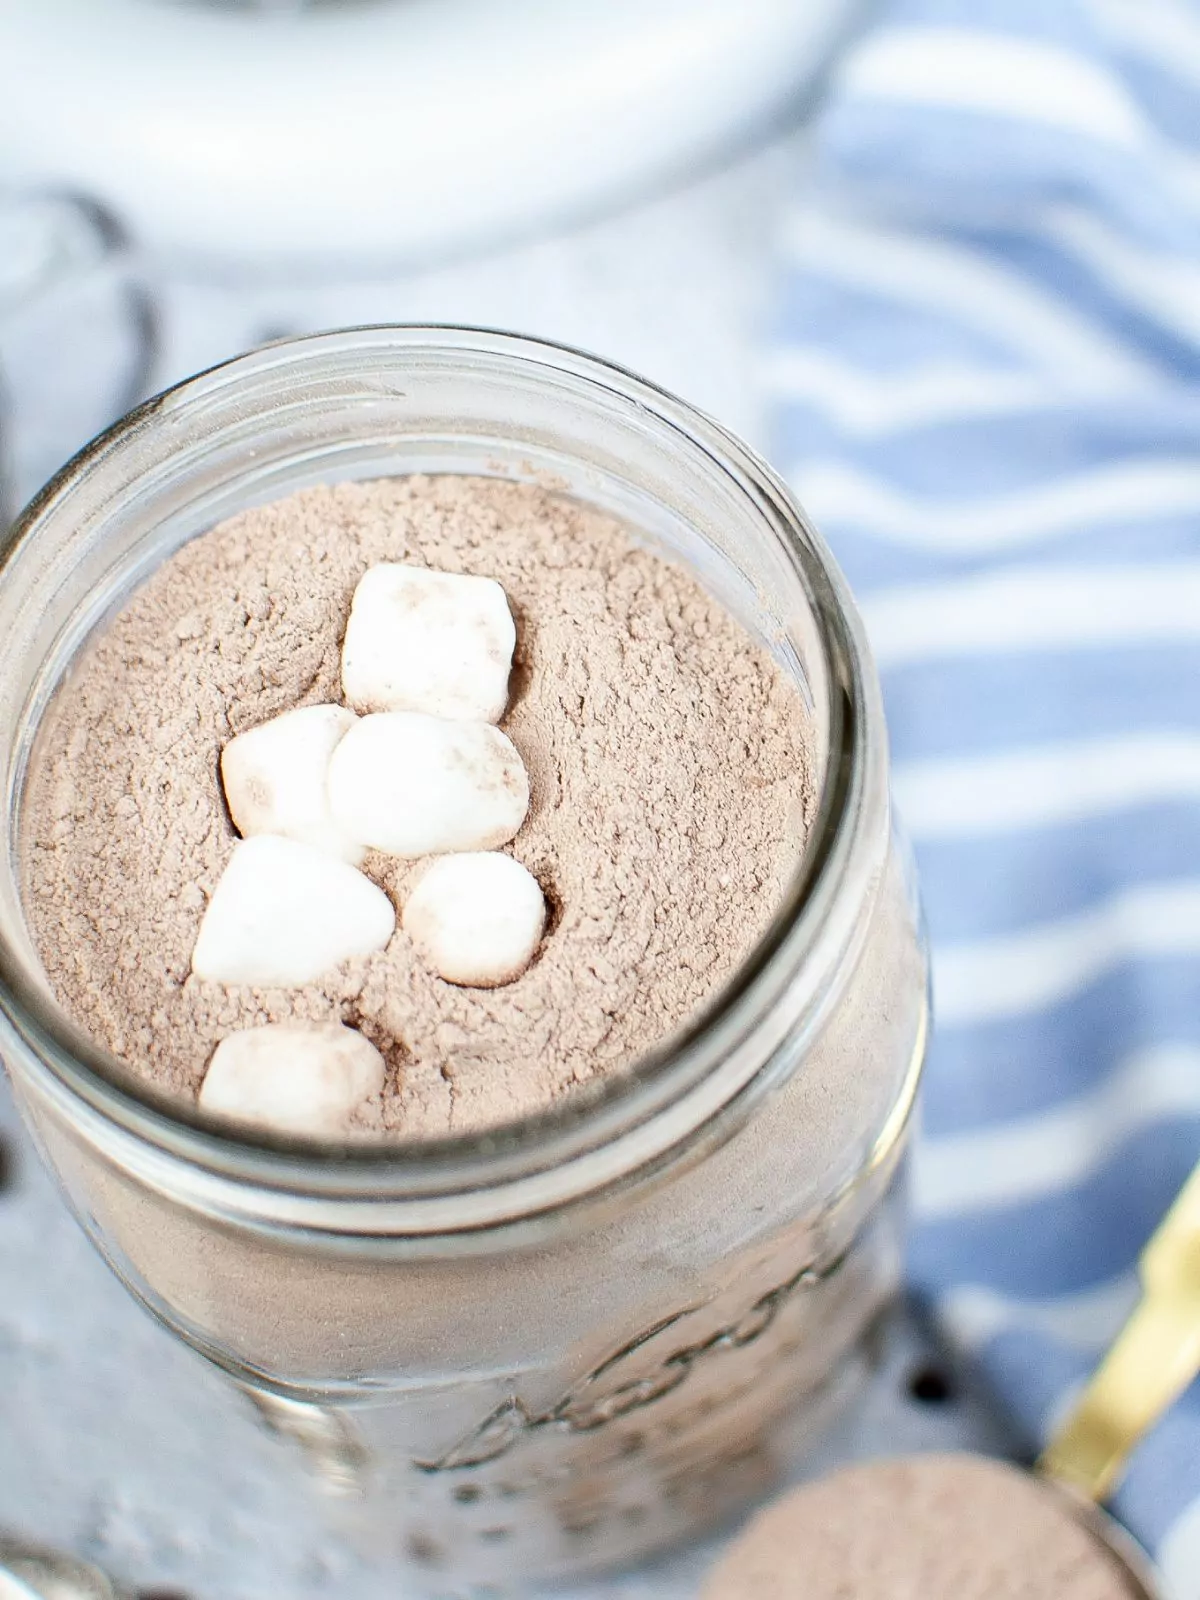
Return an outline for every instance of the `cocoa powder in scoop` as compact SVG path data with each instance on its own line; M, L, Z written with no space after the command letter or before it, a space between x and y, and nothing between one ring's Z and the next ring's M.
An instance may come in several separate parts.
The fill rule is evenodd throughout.
M971 1600L1136 1600L1135 1590L1113 1556L1078 1521L1057 1490L1002 1462L965 1454L917 1456L854 1466L796 1490L758 1514L723 1557L702 1591L701 1600Z
M317 488L239 515L177 552L84 649L57 695L41 734L27 787L26 898L43 963L60 1001L97 1040L160 1085L192 1098L214 1047L232 1029L293 1018L340 1019L358 1028L384 1052L390 1075L382 1103L366 1108L367 1126L413 1136L472 1131L539 1109L595 1076L616 1072L687 1020L731 974L767 923L800 850L813 809L811 727L797 687L687 572L642 548L612 519L536 487L489 479L411 477ZM425 970L401 930L381 954L347 964L299 991L228 989L189 974L196 929L236 839L219 789L219 751L232 736L296 705L340 700L339 651L353 589L366 567L384 559L495 577L505 588L519 629L510 706L502 724L523 756L531 779L530 815L509 849L542 883L552 915L534 964L515 983L492 991L454 987ZM415 866L373 853L363 868L401 907Z

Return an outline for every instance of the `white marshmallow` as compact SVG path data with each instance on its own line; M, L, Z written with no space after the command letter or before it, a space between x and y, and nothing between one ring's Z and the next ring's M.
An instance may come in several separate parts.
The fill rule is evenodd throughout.
M360 711L410 710L452 719L497 722L505 710L516 630L503 587L492 579L447 573L393 563L382 563L367 569L354 594L342 651L342 681L347 701Z
M234 737L221 753L221 773L230 814L242 837L271 833L296 839L328 851L357 866L365 856L365 847L343 834L329 813L327 793L328 766L333 750L356 719L353 712L336 704L301 706Z
M443 857L430 865L408 899L401 922L426 964L446 981L460 985L492 988L512 982L528 967L545 928L545 902L540 886L524 866L506 854L496 853L466 853Z
M339 1023L292 1022L259 1026L232 1033L217 1045L199 1092L199 1105L207 1112L284 1133L331 1139L347 1136L351 1129L351 1116L366 1101L383 1091L386 1066L378 1050L359 1033Z
M260 987L304 985L347 958L383 949L394 931L395 913L388 896L355 868L310 845L276 836L263 835L239 842L202 919L191 966L198 978Z
M404 857L496 848L516 835L526 815L529 799L528 777L518 751L501 731L488 723L449 721L417 713L397 712L364 716L349 730L334 752L328 773L331 813L348 834L379 850Z

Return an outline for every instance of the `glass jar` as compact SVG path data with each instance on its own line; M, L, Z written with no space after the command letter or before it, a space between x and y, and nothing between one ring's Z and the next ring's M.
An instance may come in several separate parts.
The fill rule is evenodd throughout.
M891 827L880 693L854 606L827 550L772 472L718 425L639 379L587 356L531 340L455 328L374 328L270 346L182 384L134 412L75 459L18 520L0 569L0 757L7 835L0 880L0 1046L26 1117L85 1227L126 1285L162 1322L242 1384L270 1425L299 1439L360 1520L442 1591L460 1581L521 1582L629 1560L696 1530L763 1486L853 1384L871 1328L898 1283L901 1223L898 1180L927 1031L926 966L909 872ZM338 1149L235 1135L155 1090L84 1037L51 999L22 909L22 785L45 708L83 640L174 550L232 512L314 483L416 471L498 474L539 481L623 518L643 540L689 568L793 674L812 707L820 748L818 817L783 903L743 968L682 1036L553 1112L479 1136Z

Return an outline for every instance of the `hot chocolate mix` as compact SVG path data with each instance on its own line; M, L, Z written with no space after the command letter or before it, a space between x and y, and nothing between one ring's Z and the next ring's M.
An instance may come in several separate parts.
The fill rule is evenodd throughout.
M363 1110L364 1128L427 1136L482 1128L547 1106L576 1085L619 1070L685 1022L729 977L764 928L795 865L815 805L810 724L798 688L689 574L641 546L614 520L537 487L489 479L412 477L312 489L238 515L175 554L80 655L45 721L27 789L27 899L43 962L60 1001L97 1040L161 1086L192 1098L216 1045L234 1030L282 1020L345 1021L378 1047L387 1062L386 1089ZM219 754L232 737L291 708L341 699L339 654L352 594L365 569L383 560L492 577L504 587L518 627L510 702L502 723L530 773L530 814L507 850L538 879L551 915L531 967L508 986L486 990L443 982L420 961L401 926L381 953L352 960L299 989L254 989L203 981L190 971L197 929L237 838L221 794ZM418 873L414 864L372 851L363 868L402 909Z
M1136 1600L1135 1590L1113 1557L1080 1523L1057 1490L999 1461L964 1454L919 1456L856 1466L797 1490L760 1513L722 1559L703 1591L702 1600L884 1600Z

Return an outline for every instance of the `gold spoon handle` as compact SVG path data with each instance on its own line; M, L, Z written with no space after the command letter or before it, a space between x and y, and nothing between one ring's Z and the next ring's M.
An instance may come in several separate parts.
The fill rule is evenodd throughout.
M1131 1450L1200 1372L1200 1170L1198 1166L1143 1251L1138 1264L1144 1296L1080 1398L1043 1453L1037 1471L1070 1486L1096 1502L1107 1498Z
M1200 1296L1182 1296L1173 1300L1148 1299L1137 1308L1069 1416L1045 1450L1038 1464L1038 1471L1080 1491L1090 1500L1103 1501L1114 1485L1127 1456L1141 1438L1185 1390L1200 1367Z

